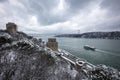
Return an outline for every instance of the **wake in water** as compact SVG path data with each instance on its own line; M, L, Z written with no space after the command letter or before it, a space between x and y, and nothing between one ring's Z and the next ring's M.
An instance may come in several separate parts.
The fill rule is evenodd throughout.
M111 55L115 56L119 56L120 58L120 55L115 52L105 50L101 49L95 49L95 51L102 53Z
M119 56L118 52L108 51L109 50L100 49L96 48L95 51L96 52L97 52L110 55L120 57L120 54ZM76 47L71 47L68 45L64 45L62 46L67 47L72 50L78 51L82 51L84 49Z

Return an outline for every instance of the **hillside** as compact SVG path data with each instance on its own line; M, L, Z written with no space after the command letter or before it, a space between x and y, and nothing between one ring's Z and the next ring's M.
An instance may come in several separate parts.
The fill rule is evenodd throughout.
M79 34L63 34L55 36L57 37L69 37L82 38L93 38L106 39L120 39L120 32L118 31L114 31L116 32L91 32Z
M104 65L98 65L95 67L90 69L86 68L81 68L81 70L79 71L74 68L69 62L63 59L59 56L55 55L55 52L53 51L49 51L46 46L42 46L42 41L40 40L27 35L26 34L22 32L18 32L13 34L7 33L6 31L2 30L0 30L0 80L84 80L120 80L120 74L117 70L110 67L108 67Z

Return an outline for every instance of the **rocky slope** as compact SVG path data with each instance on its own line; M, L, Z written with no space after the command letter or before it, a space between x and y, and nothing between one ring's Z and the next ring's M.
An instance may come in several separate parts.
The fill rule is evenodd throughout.
M60 57L55 55L55 52L47 50L48 49L44 46L43 45L42 41L38 39L36 39L25 34L26 33L19 32L12 34L5 32L7 31L1 30L0 31L0 80L120 80L120 73L115 69L111 68L101 65L99 65L90 70L84 69L83 71L82 67L80 71L78 71L68 62Z

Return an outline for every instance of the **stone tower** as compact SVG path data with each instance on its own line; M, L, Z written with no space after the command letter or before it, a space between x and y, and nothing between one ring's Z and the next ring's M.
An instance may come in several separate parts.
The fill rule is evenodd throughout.
M56 38L48 38L48 41L46 45L48 47L54 51L58 51L58 42L56 42Z
M17 31L17 25L15 23L9 22L6 24L6 31L10 33L16 33Z

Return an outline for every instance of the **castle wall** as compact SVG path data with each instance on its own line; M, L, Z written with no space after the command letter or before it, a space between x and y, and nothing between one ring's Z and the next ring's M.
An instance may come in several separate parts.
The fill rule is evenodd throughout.
M6 31L10 33L16 33L17 31L17 25L13 23L10 22L6 24Z
M45 45L54 51L58 51L58 41L57 43L55 38L49 38L47 44Z

